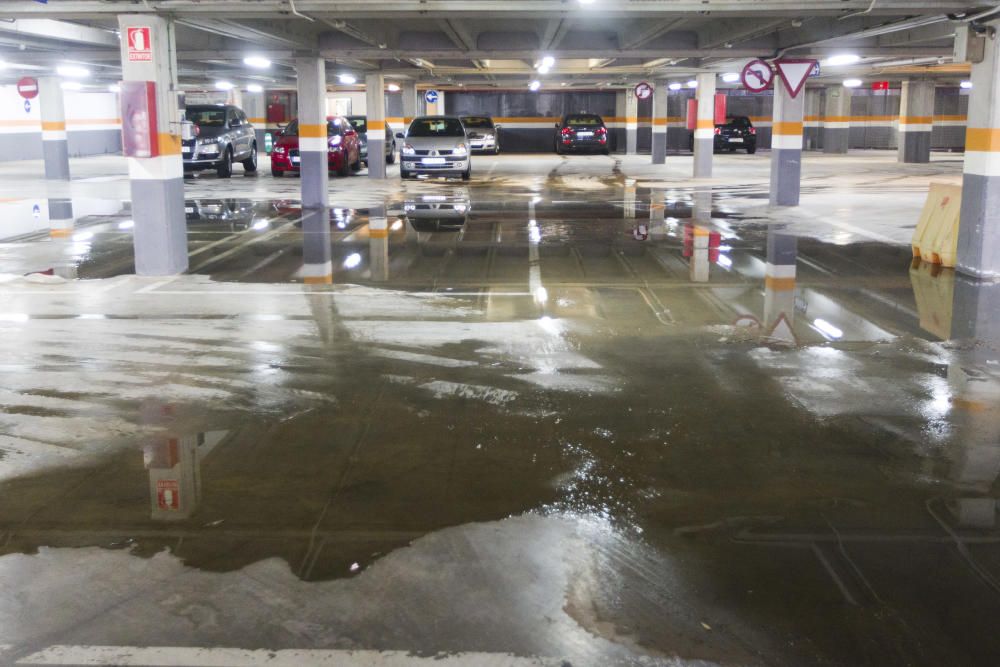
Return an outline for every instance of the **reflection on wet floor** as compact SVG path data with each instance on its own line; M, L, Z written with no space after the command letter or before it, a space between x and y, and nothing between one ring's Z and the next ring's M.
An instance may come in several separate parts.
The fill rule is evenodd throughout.
M387 201L383 207L304 212L295 201L191 199L187 209L192 277L133 286L116 278L132 271L128 204L77 218L71 233L28 232L0 248L12 263L0 313L5 382L0 390L0 579L35 570L34 557L57 569L59 549L87 547L88 568L122 567L121 553L198 577L198 584L146 595L127 574L114 581L129 604L81 630L47 624L44 600L19 606L17 623L8 597L0 600L0 645L41 641L32 623L80 643L122 643L121 622L146 643L496 651L572 658L575 666L666 655L736 664L993 664L1000 647L993 620L1000 609L1000 551L996 483L1000 467L1000 290L910 260L909 248L871 243L830 245L730 207L726 193L708 189L651 191L622 179L615 196L547 191L506 197L455 185ZM260 606L261 640L238 634L224 616L236 603ZM156 607L172 639L134 624L145 603ZM303 610L298 626L267 627L267 615L291 618L290 608ZM409 606L438 619L432 627L391 610ZM199 586L228 598L222 608L199 597ZM340 635L323 625L331 617L344 624ZM354 616L337 605L366 605Z

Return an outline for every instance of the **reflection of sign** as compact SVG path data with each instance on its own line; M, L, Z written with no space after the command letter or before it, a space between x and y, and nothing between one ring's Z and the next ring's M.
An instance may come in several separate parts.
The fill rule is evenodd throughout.
M780 59L773 62L787 90L792 98L796 97L802 89L811 72L817 61L812 59Z
M120 102L122 125L123 155L127 157L147 158L159 155L156 106L155 101L155 83L147 81L123 81L121 85Z
M148 27L127 27L127 44L128 60L135 62L152 62L153 58L151 48L151 29Z
M648 227L644 224L640 224L635 228L633 230L633 236L636 240L641 241L647 240L649 235L648 231Z
M29 77L22 77L17 83L17 90L20 96L26 100L34 99L38 94L38 83L36 79Z
M32 214L34 218L39 218L40 216L40 207L38 204L34 204L32 208Z
M762 60L757 59L751 61L744 66L741 75L741 80L744 87L751 92L758 93L768 89L772 85L773 77L773 72L769 64Z
M430 104L433 104L437 102L439 98L439 94L438 91L432 89L425 92L425 101Z
M24 109L26 113L30 113L32 108L30 100L25 100L24 103Z
M157 497L158 508L162 510L179 510L179 481L171 479L162 479L156 481Z
M640 100L644 100L650 98L653 93L653 88L648 82L642 82L635 86L634 90L636 98Z
M762 323L754 316L747 313L736 318L733 323L734 326L748 328L760 328Z
M791 325L785 313L781 313L768 331L766 335L770 338L775 340L797 345L798 342Z

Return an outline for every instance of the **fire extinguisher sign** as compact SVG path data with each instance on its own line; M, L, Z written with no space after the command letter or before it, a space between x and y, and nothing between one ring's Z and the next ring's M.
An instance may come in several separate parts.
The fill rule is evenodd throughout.
M127 27L127 46L128 60L135 62L152 62L151 37L151 27Z

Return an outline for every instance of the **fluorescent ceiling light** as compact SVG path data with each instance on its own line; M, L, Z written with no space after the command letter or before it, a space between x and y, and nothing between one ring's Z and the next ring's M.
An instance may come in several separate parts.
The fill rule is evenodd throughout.
M90 70L84 67L73 65L59 65L56 71L59 76L74 78L87 78L90 74Z
M362 256L358 253L352 253L346 257L343 263L344 267L349 269L354 268L361 264L362 260Z
M61 83L61 88L65 90L71 90L76 91L81 90L83 86L80 82L74 81L65 81Z
M686 83L688 88L697 88L698 84L697 80L691 80Z
M723 81L728 83L732 83L736 82L740 80L740 74L736 73L725 73L721 75Z
M529 85L529 89L532 91L536 91L540 89L541 85L540 81L536 80L533 80Z
M387 90L391 92L396 92L400 91L400 86L397 84L393 83L389 83L387 86Z
M227 91L233 89L234 85L228 81L224 81L220 80L215 82L215 89L222 91Z
M862 81L859 79L847 79L843 81L843 86L849 88L856 88L862 86Z
M860 56L853 54L839 54L830 57L824 61L824 64L828 66L840 66L853 64L858 62L861 60Z
M973 85L971 81L966 80L960 82L960 87L963 89L970 89L974 86Z
M108 91L114 93L119 93L120 91L120 86L117 84L110 84L108 87Z
M265 57L257 56L248 56L243 59L244 64L250 67L261 69L265 69L270 67L271 61Z
M252 93L259 93L263 92L263 87L259 84L248 84L246 87L246 91Z
M348 73L338 74L338 80L342 83L348 85L355 84L357 81L356 77Z
M682 88L682 84L678 82L673 82L668 85L668 89L674 91L679 90Z
M541 61L541 65L545 67L550 68L555 65L555 59L551 56L544 56Z

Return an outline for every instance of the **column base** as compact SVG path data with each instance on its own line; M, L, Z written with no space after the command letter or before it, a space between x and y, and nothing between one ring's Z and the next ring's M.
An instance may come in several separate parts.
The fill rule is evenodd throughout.
M995 281L1000 280L1000 217L997 213L1000 209L1000 176L985 176L966 173L963 178L962 204L961 209L956 268L960 272L976 278Z
M798 149L773 149L771 159L770 204L778 206L798 206L800 199L801 175L801 165L802 151Z
M159 180L132 179L131 184L134 250L136 274L144 276L164 276L184 273L188 268L187 224L184 208L184 186L182 177Z
M902 163L928 163L930 160L931 144L931 132L899 132L898 160Z

